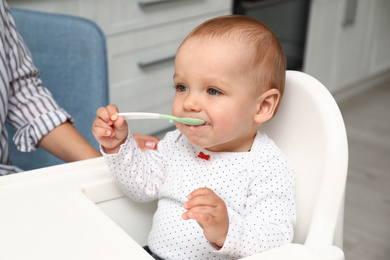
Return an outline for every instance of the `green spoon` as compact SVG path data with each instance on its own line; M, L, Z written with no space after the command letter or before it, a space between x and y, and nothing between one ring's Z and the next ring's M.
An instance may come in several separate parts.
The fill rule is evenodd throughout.
M140 119L167 119L171 122L175 121L188 125L197 126L205 124L205 121L200 119L194 118L182 118L176 117L169 115L155 113L135 112L131 112L127 113L118 113L118 115L123 116L125 120Z

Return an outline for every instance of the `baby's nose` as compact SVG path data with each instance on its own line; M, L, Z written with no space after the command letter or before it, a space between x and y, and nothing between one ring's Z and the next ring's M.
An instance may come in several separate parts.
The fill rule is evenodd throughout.
M183 108L187 111L200 111L201 109L201 101L199 96L191 94L189 95L188 95L184 101L183 106Z

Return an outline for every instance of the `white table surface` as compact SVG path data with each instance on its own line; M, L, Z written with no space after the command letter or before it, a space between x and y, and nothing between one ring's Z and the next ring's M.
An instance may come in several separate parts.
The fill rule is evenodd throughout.
M117 260L124 259L152 259L136 242L109 217L98 208L95 203L102 196L99 190L92 187L99 187L98 183L112 182L113 180L102 158L88 160L51 167L0 177L0 260L37 259L41 260L50 259L73 259L113 259Z

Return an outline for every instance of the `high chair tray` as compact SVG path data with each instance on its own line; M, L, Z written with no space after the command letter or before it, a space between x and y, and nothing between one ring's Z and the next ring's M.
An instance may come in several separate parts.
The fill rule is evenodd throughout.
M51 167L0 177L0 259L4 260L47 259L71 259L75 260L80 259L116 259L152 259L141 246L96 205L96 202L124 196L115 186L112 178L102 158L88 160ZM104 187L108 187L104 191L93 187Z

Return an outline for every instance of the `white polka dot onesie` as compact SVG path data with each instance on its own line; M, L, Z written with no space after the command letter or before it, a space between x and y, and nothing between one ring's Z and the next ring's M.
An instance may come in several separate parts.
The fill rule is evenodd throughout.
M235 259L250 255L291 242L296 214L294 199L294 171L278 147L264 134L258 132L249 152L226 152L214 153L190 144L184 135L177 130L167 133L164 139L159 142L157 151L150 151L142 152L137 146L135 141L130 135L117 154L104 154L107 164L122 190L131 198L136 201L145 202L158 199L158 208L153 219L153 226L148 238L148 246L156 254L165 259ZM187 201L187 195L200 187L206 187L211 189L224 200L228 208L229 222L229 229L225 243L221 249L215 247L204 237L202 229L195 220L184 220L180 217L185 210L182 204ZM210 156L208 160L198 157L200 152Z

